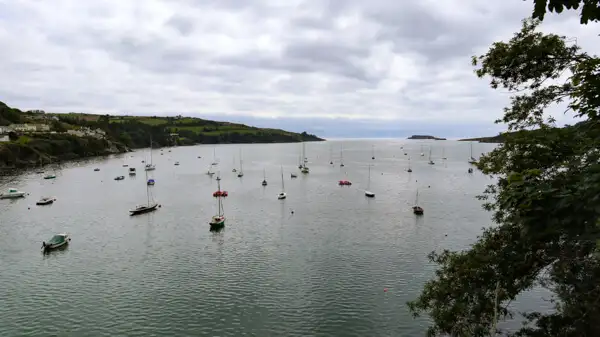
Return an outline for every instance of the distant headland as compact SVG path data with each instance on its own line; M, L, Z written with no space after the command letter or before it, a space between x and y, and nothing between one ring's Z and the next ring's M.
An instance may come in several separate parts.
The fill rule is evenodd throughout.
M416 139L421 139L440 140L446 140L446 138L442 138L429 135L413 135L409 137L406 139L411 139L415 140Z

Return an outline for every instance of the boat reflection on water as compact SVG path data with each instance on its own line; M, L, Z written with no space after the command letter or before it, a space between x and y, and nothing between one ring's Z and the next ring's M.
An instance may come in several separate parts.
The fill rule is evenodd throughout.
M60 255L66 253L68 250L70 245L67 244L56 248L50 249L42 249L42 255L45 257L43 258L48 258L51 256Z
M210 226L210 232L217 233L219 233L223 231L225 227L226 226Z

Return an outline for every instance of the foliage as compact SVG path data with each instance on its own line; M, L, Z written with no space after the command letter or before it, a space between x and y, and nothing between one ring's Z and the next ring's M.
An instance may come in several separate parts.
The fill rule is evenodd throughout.
M498 177L497 184L489 186L480 198L486 202L484 207L493 213L493 219L497 226L485 229L475 244L465 251L432 253L429 258L440 266L435 278L427 283L419 297L408 305L413 314L427 313L434 319L428 335L450 334L454 336L487 336L497 334L496 321L514 316L508 306L518 295L534 286L544 286L554 293L555 312L533 312L524 314L530 324L511 334L517 336L562 336L569 337L600 336L600 246L600 150L600 122L598 114L600 106L600 59L583 52L564 37L551 34L545 35L536 31L539 21L525 20L521 29L508 43L496 42L485 55L472 58L478 77L490 76L492 88L502 87L514 93L502 119L496 122L509 124L510 133L503 144L481 159L478 166L484 173ZM555 128L553 119L544 115L545 109L562 102L568 105L568 111L583 121L571 127ZM536 127L539 132L522 132ZM567 75L567 81L558 82Z
M543 20L547 11L552 12L561 13L565 10L578 10L581 6L580 21L582 24L586 24L590 21L598 21L600 18L600 1L596 0L534 0L534 9L532 17L535 19Z
M14 123L16 124L21 123L21 116L22 112L20 110L8 107L7 105L2 102L0 102L0 126L13 124Z

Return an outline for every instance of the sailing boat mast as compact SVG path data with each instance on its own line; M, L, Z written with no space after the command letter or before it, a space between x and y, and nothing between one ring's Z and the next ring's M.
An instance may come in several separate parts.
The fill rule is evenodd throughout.
M340 145L340 167L343 167L344 166L343 155L343 145Z
M240 160L240 169L238 173L238 177L242 177L243 175L242 158L242 152L240 147L239 153L240 151L240 156L239 154Z
M282 189L282 193L285 193L284 181L283 174L283 170L281 165L281 173Z
M224 215L222 202L221 195L222 194L218 194L217 196L218 208L218 216L221 217ZM220 180L218 180L218 191L220 191Z
M147 202L147 205L149 208L150 204L150 198L149 185L146 183ZM147 183L148 179L148 171L145 170L145 180Z
M370 190L370 185L371 169L371 165L369 165L368 170L368 179L367 190Z
M375 159L374 152L374 145L372 145L372 159L374 160Z

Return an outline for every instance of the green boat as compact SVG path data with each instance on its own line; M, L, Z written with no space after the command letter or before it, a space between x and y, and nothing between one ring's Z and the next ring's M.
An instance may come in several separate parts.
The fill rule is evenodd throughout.
M52 174L48 175L47 175L43 178L46 179L55 179L56 177L56 175Z
M42 245L42 250L45 251L49 251L49 250L61 247L69 243L71 239L69 235L65 233L61 234L54 235L48 242L43 242Z

